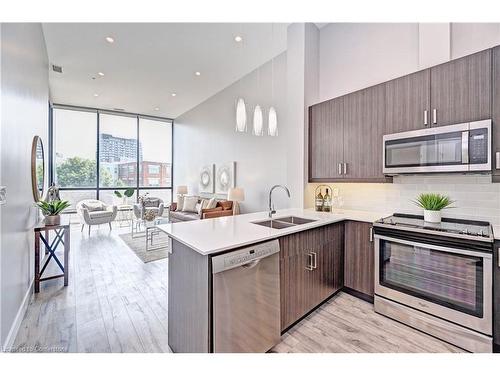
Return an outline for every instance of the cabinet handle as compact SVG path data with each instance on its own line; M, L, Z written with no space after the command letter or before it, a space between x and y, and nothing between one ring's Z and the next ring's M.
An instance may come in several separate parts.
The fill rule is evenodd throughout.
M312 263L313 265L313 254L312 252L307 254L308 258L308 264L305 268L310 271L314 270Z
M500 152L496 152L495 155L496 164L496 168L497 170L500 169Z
M338 163L338 174L341 175L342 175L342 163Z
M428 110L424 110L424 125L427 126L428 126Z
M347 173L347 163L343 163L343 174L346 175Z
M369 241L372 242L374 241L373 231L373 227L370 227L369 236Z
M433 124L437 124L437 109L433 109L433 120L432 118Z
M500 246L498 249L498 255L497 253L498 257L498 266L500 269Z
M312 268L315 269L317 268L317 253L313 252L311 253L313 256L313 263Z

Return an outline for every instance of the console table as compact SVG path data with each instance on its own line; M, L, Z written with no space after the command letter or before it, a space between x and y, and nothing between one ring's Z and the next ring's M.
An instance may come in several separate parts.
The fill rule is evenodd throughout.
M70 242L70 230L69 217L66 215L62 215L60 225L47 225L43 220L34 227L35 241L35 272L34 289L35 293L38 293L40 288L40 282L57 278L64 277L64 286L68 285L69 260ZM56 262L62 273L57 275L41 278L48 265L52 259ZM40 268L40 240L45 246L45 253L49 254L41 269ZM55 253L61 243L64 247L64 267ZM54 231L55 235L51 242L49 236L50 231Z

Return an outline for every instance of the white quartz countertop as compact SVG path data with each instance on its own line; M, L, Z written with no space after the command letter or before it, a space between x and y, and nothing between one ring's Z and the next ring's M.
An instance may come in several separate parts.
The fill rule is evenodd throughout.
M293 233L345 220L350 220L366 222L373 222L383 217L391 215L391 213L375 212L352 210L335 210L331 213L317 212L312 209L283 209L273 215L274 220L287 216L296 216L316 220L313 222L281 229L274 229L252 223L254 222L268 219L268 212L261 212L210 219L164 224L156 226L161 230L165 232L168 236L182 243L203 255L207 255L252 244L263 241L269 240Z

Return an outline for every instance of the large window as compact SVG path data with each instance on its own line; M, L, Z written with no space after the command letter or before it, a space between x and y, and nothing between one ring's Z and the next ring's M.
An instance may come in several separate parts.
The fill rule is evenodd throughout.
M170 135L172 132L171 123L167 123L143 118L139 118L139 142L142 148L142 159L140 165L140 170L139 183L141 187L164 187L171 186L172 154L172 140Z
M133 187L137 185L137 175L135 171L138 157L137 142L137 118L107 114L99 114L99 163L100 187ZM140 146L139 148L139 156L141 155Z
M55 153L53 153L54 171L54 182L62 188L82 188L95 187L97 179L96 149L97 113L58 109L53 111L53 141Z
M72 210L80 200L92 198L101 200L108 204L122 204L114 195L113 190L123 190L128 187L134 188L135 192L129 201L136 202L139 193L161 198L168 204L171 200L172 178L172 121L168 119L153 118L139 115L114 113L107 111L81 109L56 105L52 110L52 120L51 181L60 186L61 198L70 200Z

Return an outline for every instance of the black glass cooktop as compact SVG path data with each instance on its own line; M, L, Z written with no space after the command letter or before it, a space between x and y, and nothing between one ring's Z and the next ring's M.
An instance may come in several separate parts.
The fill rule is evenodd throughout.
M423 231L440 232L443 234L472 237L493 238L492 228L489 222L482 221L464 220L459 219L443 218L441 223L431 223L423 221L423 216L396 213L391 216L379 220L375 222L375 225L379 224L385 227L392 226L395 228L406 229L412 229L416 231Z

